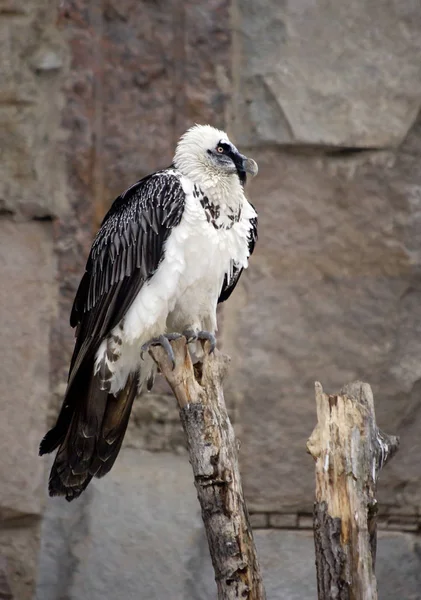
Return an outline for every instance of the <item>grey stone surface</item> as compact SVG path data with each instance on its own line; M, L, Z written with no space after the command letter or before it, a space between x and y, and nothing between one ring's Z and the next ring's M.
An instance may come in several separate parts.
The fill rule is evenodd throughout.
M34 594L34 581L36 580L37 566L37 560L40 538L40 522L36 519L10 523L6 527L1 522L0 533L0 560L5 566L6 575L7 579L4 583L6 592L9 585L12 600L33 600ZM0 598L3 599L0 587ZM6 594L5 600L9 600Z
M312 536L309 532L265 530L255 530L254 535L267 596L267 600L315 600L317 594L313 542ZM215 596L210 586L213 578L213 570L208 558L208 554L206 538L201 536L198 547L190 563L192 571L199 575L191 580L185 598L189 600L214 600Z
M2 556L0 556L0 598L7 600L13 600L13 595L9 583L7 569L7 563L6 559Z
M167 598L178 600L214 600L216 593L213 571L187 457L177 457L167 453L152 454L147 452L125 448L109 477L92 485L78 501L68 504L61 499L49 499L42 529L42 546L36 600L59 600L64 597L73 600L83 598L109 600L119 597L128 600L160 600ZM311 531L256 529L254 533L268 600L314 600L316 596L316 581L313 536ZM378 543L377 573L381 600L419 600L421 596L421 539L415 535L380 532Z
M49 0L38 0L33 2L7 3L0 11L0 31L1 73L2 84L0 94L0 143L2 150L2 158L0 164L0 209L18 214L26 218L51 216L65 213L67 206L64 157L59 150L63 137L60 129L62 98L60 91L67 62L66 45L56 26L57 11L50 9Z
M50 398L50 339L51 321L56 309L55 261L53 251L53 225L49 222L23 222L33 218L47 218L66 212L65 175L64 156L58 151L63 138L60 126L62 99L60 91L67 63L64 39L56 27L57 9L47 0L5 0L0 3L0 50L1 54L0 127L1 162L0 168L0 326L2 341L0 420L0 558L6 561L7 581L15 600L32 600L39 542L39 516L42 511L43 466L37 456L39 441L45 433L47 409ZM9 220L11 212L19 223ZM7 587L0 592L6 598Z
M314 381L318 379L329 393L338 392L345 383L357 379L369 382L373 388L378 423L386 432L401 435L401 450L381 474L379 506L406 506L414 515L418 512L421 483L419 464L421 438L417 433L421 426L419 383L421 376L421 337L419 311L421 300L421 121L418 121L397 153L372 152L329 156L299 154L271 149L253 153L261 169L251 188L251 197L260 215L259 241L235 300L224 307L224 347L233 359L227 396L237 407L241 455L245 487L253 512L311 512L314 490L314 468L304 446L316 423L314 393Z
M73 600L84 598L92 600L111 598L146 600L169 598L176 600L185 600L190 579L201 575L190 570L190 562L197 551L197 542L203 532L191 469L187 456L179 457L166 453L153 454L125 447L121 453L111 473L101 481L94 481L80 499L70 504L58 498L48 500L42 532L42 547L37 594L37 600L58 600L63 597ZM210 587L215 597L215 584L211 578Z
M49 344L50 322L55 306L55 263L53 251L51 222L15 223L6 218L0 218L0 328L4 350L0 368L0 378L2 390L0 401L0 559L7 559L7 580L14 598L21 600L31 600L33 595L33 584L36 577L36 560L39 542L39 517L42 512L44 473L42 464L37 455L40 440L45 433L47 408L49 401Z
M176 457L167 453L154 454L125 447L109 477L95 482L79 500L69 504L58 498L48 500L42 531L42 547L36 600L58 600L63 597L73 600L84 598L106 600L119 597L129 600L161 600L165 598L184 600L203 600L214 599L216 595L214 576L193 483L191 468L186 457ZM308 532L256 530L256 539L269 599L295 600L314 597L315 582L312 535Z
M399 598L407 600L421 600L421 536L399 533L379 532L378 537L376 575L378 582L379 600L395 600Z
M1 395L0 446L0 518L5 519L40 514L42 509L43 466L37 455L40 440L45 433L47 408L49 401L49 338L51 317L54 311L56 297L54 280L55 274L55 264L52 245L50 223L14 223L6 219L0 219L0 329L4 351L0 366Z
M421 57L421 16L418 3L389 0L373 3L357 0L347 2L298 0L294 2L239 0L236 27L239 50L236 67L239 79L235 129L236 136L241 144L287 144L385 148L398 145L404 138L412 125L421 106L421 75L419 69Z
M255 530L254 534L268 600L315 600L317 596L317 588L313 537L312 532L279 530ZM421 600L421 566L420 537L407 534L380 533L378 540L378 553L376 569L379 595L379 600ZM202 537L197 552L191 562L192 571L201 575L191 581L185 600L214 600L215 597L210 590L213 575L211 566L208 560L206 539Z
M136 400L133 407L125 442L129 447L146 449L152 451L170 451L178 453L186 453L185 436L181 425L178 406L174 396L169 392L160 377L153 392L145 394Z
M268 600L314 600L317 594L313 542L312 535L308 532L299 532L287 531L281 532L264 530L256 532L256 543Z

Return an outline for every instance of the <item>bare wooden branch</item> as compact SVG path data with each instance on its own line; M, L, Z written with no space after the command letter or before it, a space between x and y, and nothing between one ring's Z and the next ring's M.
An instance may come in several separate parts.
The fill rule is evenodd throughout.
M318 591L318 600L377 600L377 584L374 572L376 548L376 516L377 512L376 485L379 471L396 452L399 444L398 438L382 433L376 425L372 390L368 384L357 381L345 386L338 395L330 396L325 394L320 383L315 384L318 423L307 443L308 450L316 462L316 500L314 512L314 529Z
M254 541L243 493L238 463L236 438L225 405L222 384L230 359L216 350L210 355L206 354L201 370L193 366L185 339L181 338L172 343L175 359L174 369L164 349L159 346L151 347L150 352L161 372L167 380L179 404L181 421L186 434L194 478L208 540L217 586L219 600L262 600L266 597L260 573Z

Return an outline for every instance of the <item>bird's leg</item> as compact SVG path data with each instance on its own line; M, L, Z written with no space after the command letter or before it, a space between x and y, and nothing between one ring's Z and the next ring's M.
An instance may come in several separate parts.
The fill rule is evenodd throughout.
M203 330L197 331L189 328L183 331L183 335L185 336L188 343L199 340L204 342L209 340L210 348L209 352L210 354L215 350L216 344L216 340L215 335L208 331Z
M141 356L143 359L143 353L149 350L150 347L160 345L164 348L172 364L173 370L175 366L175 358L173 350L170 343L172 341L184 337L179 333L174 332L160 335L150 340L146 343L142 345L141 350Z

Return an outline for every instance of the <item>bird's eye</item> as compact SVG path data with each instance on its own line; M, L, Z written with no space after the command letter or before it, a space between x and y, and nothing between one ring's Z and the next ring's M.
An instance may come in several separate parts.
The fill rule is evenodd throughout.
M218 153L222 153L224 152L224 148L221 146L217 146L216 150L217 150Z

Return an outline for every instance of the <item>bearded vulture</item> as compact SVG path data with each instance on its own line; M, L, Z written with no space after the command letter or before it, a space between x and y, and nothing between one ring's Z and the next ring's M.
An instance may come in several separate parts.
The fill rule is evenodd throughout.
M67 390L56 424L45 436L40 445L40 455L58 450L49 479L49 495L64 495L69 502L79 496L93 477L102 477L112 468L122 444L134 400L144 385L151 390L156 366L146 350L150 344L162 344L172 357L170 341L182 334L186 336L191 351L200 356L201 340L209 339L211 351L215 344L217 304L230 296L253 250L257 237L257 214L243 193L247 175L257 175L257 164L240 153L225 133L210 126L195 125L180 138L171 167L142 178L115 200L105 217L93 243L84 273L75 297L70 319L71 326L76 328L76 342L70 366Z

